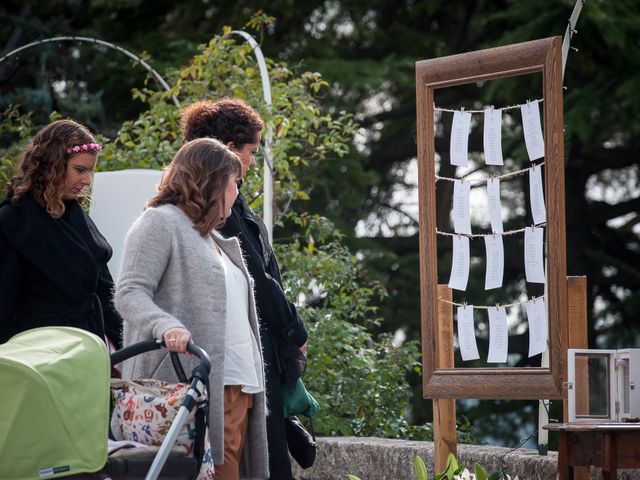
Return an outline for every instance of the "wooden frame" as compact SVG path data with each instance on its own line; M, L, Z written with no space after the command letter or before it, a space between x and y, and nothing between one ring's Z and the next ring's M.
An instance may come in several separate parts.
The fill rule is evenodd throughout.
M423 354L423 398L444 399L558 399L562 398L562 382L566 371L567 328L566 246L565 233L564 170L562 89L561 37L554 37L507 46L418 62L416 68L417 122L419 192L419 208L422 346ZM549 324L550 366L546 368L450 368L441 361L440 349L449 347L439 345L437 276L436 195L434 130L434 90L476 82L542 72L543 80L545 156L545 191L547 214L547 289L546 300Z

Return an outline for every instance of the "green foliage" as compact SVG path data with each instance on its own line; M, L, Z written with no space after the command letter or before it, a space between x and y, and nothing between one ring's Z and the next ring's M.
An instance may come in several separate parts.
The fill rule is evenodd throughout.
M427 480L428 476L428 471L424 461L420 456L416 455L414 458L414 469L416 474L417 480Z
M483 468L478 464L476 464L474 468L474 471L476 480L487 480L487 476Z
M459 464L454 454L450 452L447 457L447 463L444 471L434 476L434 480L499 480L503 478L497 471L488 477L481 465L475 463L473 475L466 469L463 464ZM417 480L428 480L428 470L424 461L418 454L413 458L413 464L415 475ZM350 474L346 476L348 480L362 480L358 477ZM505 475L506 480L511 480L510 475ZM518 480L516 476L514 480Z
M239 97L256 106L273 131L272 164L273 175L276 181L276 205L289 206L293 201L308 199L308 194L297 179L296 167L315 170L323 160L332 155L345 156L357 128L351 115L341 112L330 114L322 111L316 97L327 85L319 73L311 72L295 73L283 62L277 63L267 59L272 89L273 104L270 108L264 104L261 80L252 49L249 44L232 35L230 27L225 27L224 34L215 37L207 44L199 47L200 51L187 66L178 71L170 70L167 75L174 85L169 92L157 91L147 88L133 90L133 97L148 104L150 108L134 121L125 122L119 132L114 145L105 149L101 168L110 170L122 168L155 168L167 164L181 141L178 135L179 112L167 100L176 95L183 105L204 98L213 100L229 96ZM254 207L261 207L261 175L257 168L248 175L248 191ZM257 13L249 22L257 27L273 20Z
M316 430L326 435L359 435L401 438L431 438L431 426L413 426L408 424L404 416L411 394L406 378L409 371L420 372L418 345L412 341L399 348L394 347L388 334L377 339L366 328L378 323L372 300L383 296L385 292L382 285L367 283L361 264L341 242L341 236L326 219L316 216L300 215L295 218L302 232L292 242L276 246L278 255L287 269L283 274L289 297L299 299L301 315L306 319L310 334L308 350L309 363L304 382L323 407L313 423Z
M455 456L451 453L448 454L446 466L443 472L435 476L433 480L440 480L446 478L449 480L453 480L456 475L458 475L463 467L463 465L459 465Z
M24 146L31 135L33 131L33 127L30 115L26 114L21 114L17 106L9 106L1 113L0 120L0 137L1 145L8 145L5 147L0 147L0 185L5 185L12 175L20 149Z

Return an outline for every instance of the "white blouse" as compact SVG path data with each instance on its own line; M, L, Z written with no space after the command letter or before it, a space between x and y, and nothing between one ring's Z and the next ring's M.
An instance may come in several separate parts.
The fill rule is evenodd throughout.
M226 303L226 325L225 340L226 346L223 381L225 385L241 385L244 393L254 394L264 391L264 381L262 377L261 359L256 339L250 327L248 311L249 305L249 286L248 281L241 269L236 266L223 251L219 250L222 256L222 261L225 272L225 283L227 288Z

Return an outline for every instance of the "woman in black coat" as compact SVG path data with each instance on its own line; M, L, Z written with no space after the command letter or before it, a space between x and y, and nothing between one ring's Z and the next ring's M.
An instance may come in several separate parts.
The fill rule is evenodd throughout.
M107 266L113 250L81 207L94 172L98 154L102 147L85 127L71 120L58 120L43 128L23 150L15 174L7 184L7 197L0 205L0 344L5 342L19 332L42 326L71 326L81 328L110 339L116 347L120 347L122 321L112 304L113 281Z
M295 307L285 296L280 275L279 267L270 245L264 223L251 209L241 191L233 206L232 211L221 231L222 235L238 237L248 269L254 281L256 304L258 312L265 365L267 403L269 411L267 418L270 480L288 480L292 478L285 425L283 402L283 389L285 385L294 386L304 367L304 358L300 352L306 349L307 331ZM185 141L206 137L216 138L237 154L242 166L242 179L256 164L254 155L260 144L263 121L255 110L240 99L227 98L215 102L205 101L197 102L187 107L182 113L181 124Z

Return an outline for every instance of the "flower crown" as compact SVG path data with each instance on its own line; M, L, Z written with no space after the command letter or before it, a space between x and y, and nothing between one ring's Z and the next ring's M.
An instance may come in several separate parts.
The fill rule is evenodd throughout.
M67 153L78 153L84 151L97 152L101 150L103 148L101 144L95 143L90 143L86 144L78 145L67 148Z

